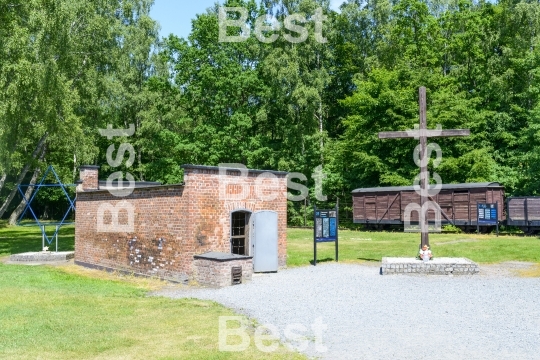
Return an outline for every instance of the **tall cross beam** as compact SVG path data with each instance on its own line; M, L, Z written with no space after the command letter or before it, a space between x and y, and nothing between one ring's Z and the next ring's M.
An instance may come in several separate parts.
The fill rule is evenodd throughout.
M424 210L424 205L428 200L429 181L427 167L428 159L426 158L427 154L427 137L444 137L467 136L471 135L469 129L465 129L443 130L439 129L435 130L427 130L426 107L426 87L420 87L419 91L420 123L418 129L405 131L383 132L379 132L378 137L382 139L413 138L420 140L420 176L421 198L421 206ZM421 211L419 215L419 219L421 230L421 246L425 245L429 245L429 235L427 211Z

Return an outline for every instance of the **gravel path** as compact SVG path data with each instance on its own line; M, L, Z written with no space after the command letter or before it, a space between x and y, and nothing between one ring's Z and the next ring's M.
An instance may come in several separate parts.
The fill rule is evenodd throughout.
M540 279L502 276L493 271L487 275L459 276L379 275L379 268L374 266L329 263L316 266L290 269L274 274L255 275L252 283L220 289L198 289L164 290L156 294L177 298L186 297L214 300L257 320L260 324L270 323L278 328L282 337L287 324L300 323L309 328L319 317L328 328L323 332L322 342L328 351L318 353L312 341L304 353L317 358L330 359L538 359L540 352ZM309 330L304 335L313 340L314 334Z

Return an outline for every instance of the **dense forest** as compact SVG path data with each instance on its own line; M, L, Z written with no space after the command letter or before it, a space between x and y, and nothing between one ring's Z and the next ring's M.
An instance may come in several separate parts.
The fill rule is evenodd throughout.
M54 165L65 184L77 181L79 164L100 164L103 179L116 170L107 164L106 155L108 147L128 142L136 152L132 165L124 161L121 169L140 180L174 183L182 181L181 164L241 163L251 168L282 170L306 174L311 191L314 187L313 170L322 164L325 175L324 190L330 203L339 198L346 208L353 188L394 185L411 185L418 171L412 157L417 140L378 140L377 132L412 129L418 122L418 86L427 87L428 127L471 129L470 138L437 138L444 158L436 170L444 183L498 181L505 185L507 194L540 195L540 71L540 2L536 1L402 0L347 0L338 12L331 10L328 0L226 0L223 5L248 9L247 25L254 33L257 18L265 14L282 23L289 14L303 14L308 35L304 42L286 40L302 35L282 27L277 41L263 41L253 34L240 42L219 42L219 4L192 20L192 30L187 40L173 35L159 39L159 24L150 17L151 0L0 0L0 217L15 219L22 209L17 184L37 182L48 165ZM115 128L136 127L133 136L109 139L98 132L111 124ZM36 197L40 206L60 207L61 194L50 189ZM301 223L303 216L300 203L290 204L289 222ZM327 41L320 41L314 19L319 7L326 16L321 33ZM242 28L228 27L228 35L240 35ZM235 13L227 14L232 20L239 16ZM264 40L272 35L263 32Z

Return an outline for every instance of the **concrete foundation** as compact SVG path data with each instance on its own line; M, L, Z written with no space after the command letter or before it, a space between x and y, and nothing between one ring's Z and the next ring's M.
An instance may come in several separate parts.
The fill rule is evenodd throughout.
M74 258L74 251L60 252L49 252L29 252L11 255L9 261L12 262L49 262L66 261Z

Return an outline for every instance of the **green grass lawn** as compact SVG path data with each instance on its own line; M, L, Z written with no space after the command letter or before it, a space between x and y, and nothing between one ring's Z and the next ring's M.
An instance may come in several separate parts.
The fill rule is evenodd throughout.
M276 353L266 354L256 349L252 339L250 348L244 352L233 353L218 351L218 317L235 315L232 311L216 303L192 299L178 300L146 296L148 290L145 286L70 273L64 269L41 266L0 265L0 358L7 359L204 359L303 359L300 355L288 351L283 347ZM228 341L234 344L234 337Z
M14 254L31 251L42 251L42 237L40 228L36 226L7 226L4 220L0 224L0 256ZM75 228L72 224L61 228L59 232L58 241L58 251L74 251L74 238ZM55 226L46 226L47 234L51 240L55 230ZM51 250L55 250L55 240L49 245L45 240L45 246L49 246Z
M233 311L213 302L192 299L178 300L147 296L149 291L166 285L161 281L125 277L71 265L59 267L41 266L7 265L0 263L0 359L302 359L306 358L281 346L277 352L267 354L255 348L253 337L254 329L250 328L251 344L245 352L220 352L218 345L218 317L236 315ZM38 227L2 227L0 231L0 255L30 251L39 251L41 247L41 237ZM62 228L59 250L73 250L74 227ZM235 337L229 337L229 344L235 344Z
M536 237L484 235L468 234L430 234L430 243L434 256L443 257L466 257L474 261L482 263L494 263L506 261L517 261L540 262L540 239ZM384 257L416 257L421 236L417 233L389 232L369 232L345 230L339 230L339 260L347 262L379 261ZM288 261L288 266L302 266L309 265L313 260L313 231L309 229L288 229ZM318 243L317 248L317 254L318 262L334 261L335 257L334 243Z

